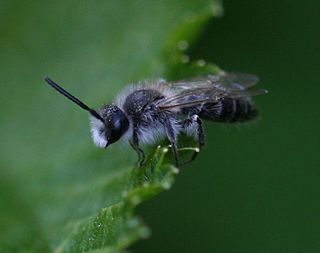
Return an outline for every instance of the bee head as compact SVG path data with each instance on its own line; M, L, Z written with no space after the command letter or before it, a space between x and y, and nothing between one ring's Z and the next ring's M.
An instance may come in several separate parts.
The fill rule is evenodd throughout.
M76 104L83 109L89 112L91 116L91 127L92 137L95 144L99 147L104 148L120 139L123 134L128 130L129 126L129 121L126 115L120 108L115 105L108 105L104 106L97 111L89 107L84 103L64 89L52 80L47 77L45 79L48 84L64 96Z
M99 147L105 148L111 144L119 140L128 129L129 127L129 120L125 114L120 108L115 105L106 105L101 108L98 112L102 118L103 122L92 115L91 120L91 131L93 140L95 144Z

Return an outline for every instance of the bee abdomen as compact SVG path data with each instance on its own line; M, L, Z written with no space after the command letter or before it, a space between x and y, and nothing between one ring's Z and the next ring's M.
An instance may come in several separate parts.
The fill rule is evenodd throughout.
M215 103L210 103L204 104L199 115L201 117L204 119L220 122L242 122L247 121L253 119L257 116L257 111L250 100L246 98L234 99L236 98L225 98Z

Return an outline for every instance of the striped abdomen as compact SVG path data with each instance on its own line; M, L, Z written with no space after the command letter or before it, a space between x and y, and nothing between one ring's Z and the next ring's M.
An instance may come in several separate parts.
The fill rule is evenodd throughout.
M242 122L250 120L257 116L257 111L250 100L251 99L245 98L237 98L239 99L225 97L225 98L215 103L210 103L204 104L199 114L200 118L214 121L223 122Z

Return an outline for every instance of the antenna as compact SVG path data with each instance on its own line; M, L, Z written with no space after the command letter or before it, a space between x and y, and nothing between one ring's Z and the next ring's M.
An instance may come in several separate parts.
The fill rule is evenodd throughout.
M91 115L99 120L103 123L104 123L104 121L102 117L93 109L89 108L88 106L78 99L65 90L60 86L49 78L47 77L46 76L45 80L49 85L55 89L60 93L72 101L85 110L88 111Z

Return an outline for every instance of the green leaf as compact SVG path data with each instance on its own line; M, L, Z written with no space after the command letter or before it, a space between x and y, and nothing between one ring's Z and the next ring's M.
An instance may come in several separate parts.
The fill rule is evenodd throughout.
M95 149L91 143L87 119L84 113L45 84L42 78L47 75L90 105L97 105L111 101L125 84L147 78L179 78L194 73L219 70L215 65L185 64L188 49L197 38L210 18L221 13L221 7L218 1L209 0L191 1L125 1L81 2L77 1L51 2L28 1L27 5L19 1L2 1L0 20L4 26L1 32L1 71L2 83L0 87L1 109L1 132L0 209L0 252L119 252L140 238L146 238L150 231L134 213L134 207L144 201L171 187L176 170L171 164L171 159L163 161L167 148L151 148L148 163L141 169L134 168L136 154L126 145L116 144L106 150Z
M149 234L149 230L137 217L133 216L134 208L143 201L156 195L163 190L169 189L174 179L174 174L179 171L169 164L163 165L164 154L168 152L168 148L161 148L159 146L143 167L125 171L117 176L111 181L124 182L122 196L120 200L100 210L96 216L85 219L76 222L71 227L75 232L70 231L69 235L58 248L56 252L86 252L95 249L102 249L106 252L114 252L115 250L124 249L133 242L140 238L146 238Z

